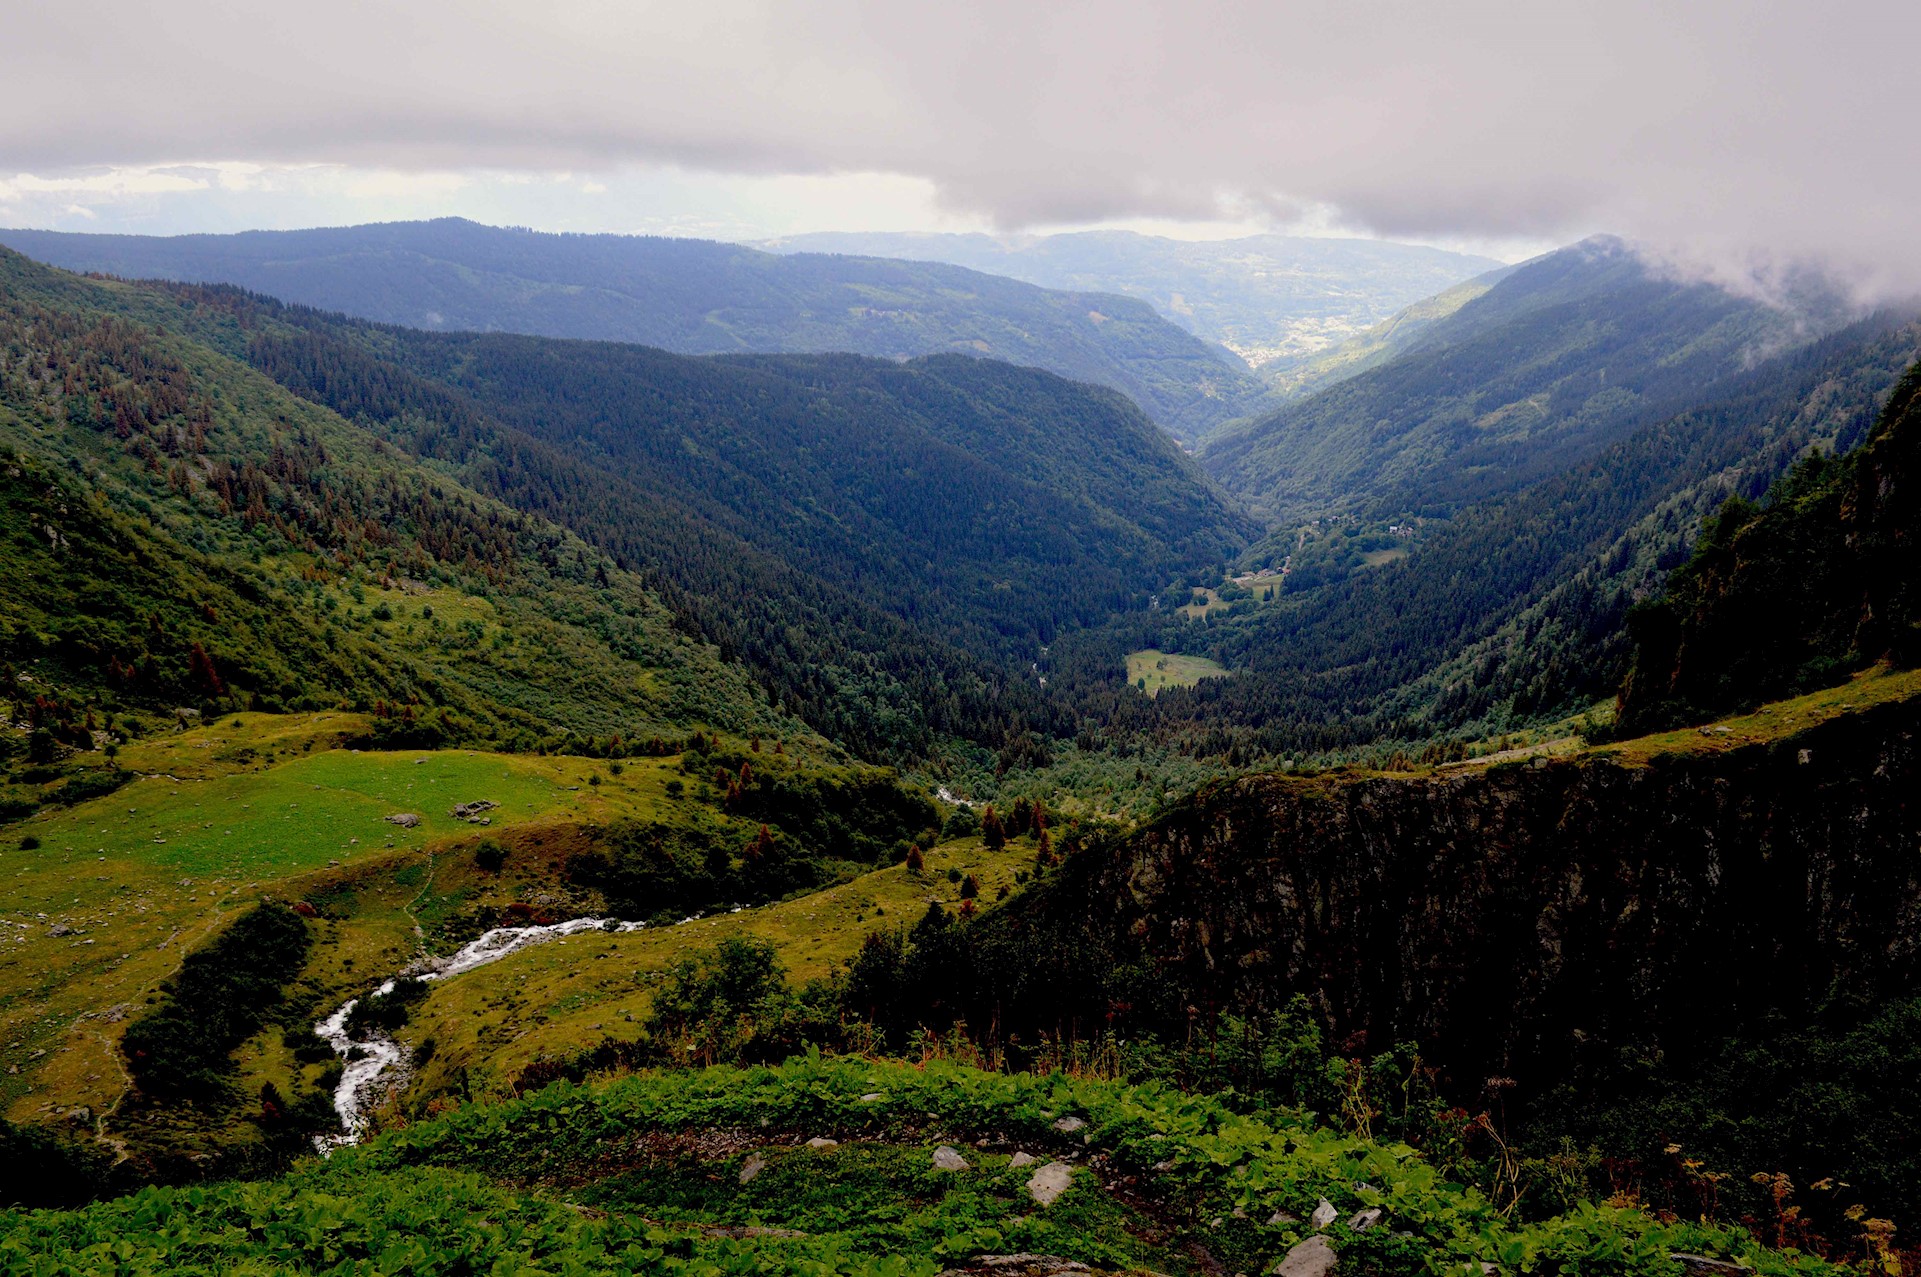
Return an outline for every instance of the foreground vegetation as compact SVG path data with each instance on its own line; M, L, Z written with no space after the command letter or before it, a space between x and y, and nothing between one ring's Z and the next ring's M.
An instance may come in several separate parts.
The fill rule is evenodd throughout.
M1488 1264L1513 1274L1681 1275L1676 1252L1736 1259L1769 1277L1832 1272L1827 1262L1767 1247L1745 1231L1660 1219L1627 1206L1587 1204L1532 1220L1441 1176L1414 1150L1321 1128L1302 1112L1238 1110L1222 1101L1059 1074L1007 1076L935 1061L925 1065L807 1057L773 1068L651 1072L586 1089L562 1083L516 1102L469 1106L267 1183L148 1190L76 1211L0 1214L0 1271L41 1274L275 1272L827 1273L928 1274L983 1254L1031 1252L1079 1260L1104 1270L1257 1271L1321 1229L1348 1265L1379 1274L1460 1274ZM1014 1155L1063 1168L1064 1191L1046 1205L1030 1192L1037 1174ZM1324 1226L1310 1218L1326 1202L1335 1218Z

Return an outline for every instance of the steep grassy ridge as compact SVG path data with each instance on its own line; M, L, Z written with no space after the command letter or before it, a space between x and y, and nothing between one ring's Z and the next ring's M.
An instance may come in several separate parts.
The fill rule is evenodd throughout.
M1832 306L1816 302L1807 315L1776 309L1705 284L1678 282L1614 240L1591 240L1516 268L1483 294L1427 327L1395 358L1270 415L1237 425L1208 440L1202 462L1229 490L1281 518L1312 517L1333 510L1444 512L1474 499L1514 489L1574 463L1699 399L1703 386L1741 370L1757 358L1799 344L1840 322Z

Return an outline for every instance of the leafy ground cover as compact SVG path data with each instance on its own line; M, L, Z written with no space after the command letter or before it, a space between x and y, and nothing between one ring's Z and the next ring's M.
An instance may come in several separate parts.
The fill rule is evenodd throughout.
M927 1274L977 1256L1026 1250L1080 1260L1101 1271L1258 1272L1318 1229L1311 1217L1324 1201L1335 1211L1324 1236L1356 1271L1388 1275L1481 1273L1681 1276L1677 1252L1734 1258L1767 1277L1835 1272L1819 1259L1766 1248L1745 1232L1658 1219L1628 1207L1585 1204L1563 1215L1530 1221L1506 1215L1477 1191L1444 1181L1414 1150L1319 1128L1303 1113L1237 1111L1217 1099L1056 1074L1001 1075L965 1067L809 1056L773 1068L646 1072L590 1088L560 1084L517 1102L469 1106L265 1183L148 1190L79 1210L0 1214L0 1271L39 1274L269 1272L551 1273L702 1272ZM1028 1188L1036 1173L1015 1156L1065 1171L1066 1190L1046 1206Z

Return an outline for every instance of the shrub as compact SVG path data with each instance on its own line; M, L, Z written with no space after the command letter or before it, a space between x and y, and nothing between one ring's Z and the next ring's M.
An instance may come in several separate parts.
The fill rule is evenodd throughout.
M78 1205L106 1193L110 1176L110 1158L101 1148L55 1134L43 1128L17 1126L0 1118L0 1208L45 1208Z
M152 1095L209 1097L222 1091L231 1069L230 1053L261 1027L284 1000L284 988L304 965L312 940L305 923L288 905L266 902L244 915L218 937L185 957L167 995L153 1010L129 1026L121 1042L131 1073L142 1090Z
M351 1037L363 1038L375 1031L391 1033L406 1023L413 1007L425 999L429 990L425 982L415 978L401 978L393 982L393 987L386 992L377 992L358 999L344 1026Z
M84 771L72 776L49 796L49 801L62 805L73 805L113 793L133 779L135 773L115 768Z

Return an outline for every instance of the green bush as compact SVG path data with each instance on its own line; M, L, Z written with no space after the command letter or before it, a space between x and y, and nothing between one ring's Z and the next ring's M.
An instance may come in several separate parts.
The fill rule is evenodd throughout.
M208 1097L221 1093L232 1070L230 1055L284 1003L285 987L298 975L313 941L303 920L287 905L269 902L243 915L217 938L186 956L158 1006L129 1026L121 1042L130 1072L142 1090L153 1096Z

